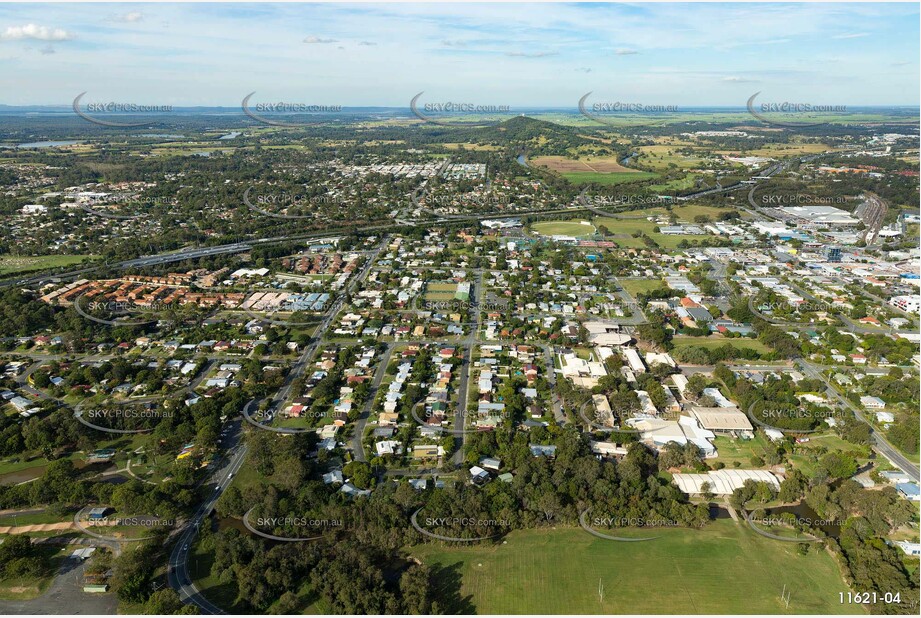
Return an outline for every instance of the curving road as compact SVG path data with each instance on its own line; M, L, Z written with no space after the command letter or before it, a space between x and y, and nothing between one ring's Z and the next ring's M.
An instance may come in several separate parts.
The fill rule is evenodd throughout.
M188 569L188 561L195 536L226 488L230 485L231 477L243 466L247 449L246 445L240 441L242 431L240 421L236 421L236 430L228 439L228 443L233 443L223 464L213 473L210 480L218 483L208 497L198 508L180 533L169 558L167 579L170 587L177 591L182 602L196 605L202 614L225 614L223 610L210 602L202 595L193 582Z
M811 378L822 380L826 385L829 393L846 407L853 412L856 417L871 428L873 443L873 448L896 466L909 475L917 482L921 477L918 465L912 462L886 440L884 436L874 428L865 416L862 410L839 392L836 388L815 365L803 359L796 359L796 364L801 367L802 371Z

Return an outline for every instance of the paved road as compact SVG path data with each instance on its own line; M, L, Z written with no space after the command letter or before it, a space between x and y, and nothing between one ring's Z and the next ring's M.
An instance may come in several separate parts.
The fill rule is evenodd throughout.
M618 293L623 300L626 306L630 309L631 313L630 318L614 318L612 321L622 325L631 325L636 326L648 322L648 318L637 301L625 288L619 278L611 276L612 279L619 289Z
M555 419L558 425L562 426L568 424L568 419L566 415L563 411L562 402L556 391L556 379L557 377L554 362L554 352L553 345L549 344L535 344L535 347L542 349L544 356L544 361L546 369L545 375L551 394L551 405Z
M470 331L463 341L464 352L462 364L460 368L461 375L458 385L458 403L453 424L454 430L467 430L467 405L469 393L469 385L472 368L472 361L473 351L478 339L481 326L481 308L484 290L484 277L485 273L481 268L473 271L478 276L475 284L473 301L467 312L474 314L474 318L470 325ZM465 432L456 436L455 441L456 449L450 461L456 465L460 465L464 462L467 433Z
M359 417L356 422L351 449L354 457L356 461L364 462L368 461L364 448L363 439L365 428L369 419L375 399L381 383L386 375L391 355L394 349L395 343L387 343L386 348L379 360L379 364L373 378L366 400Z
M351 293L368 275L372 266L388 242L388 236L384 236L377 249L373 251L358 274L352 278L344 291L327 311L324 317L314 333L313 340L295 362L285 379L284 383L273 398L272 407L281 408L290 397L293 384L296 379L302 376L320 347L327 331L333 323L344 303L345 296Z
M883 435L874 429L872 425L865 416L862 410L839 392L832 382L827 379L818 368L807 361L799 359L796 364L801 367L804 373L811 378L823 380L828 389L828 393L835 397L846 407L851 410L858 419L871 427L873 442L873 448L906 473L918 481L921 477L918 466L909 460L887 441Z
M184 603L196 605L202 614L224 614L222 610L203 597L192 581L188 568L188 561L195 536L222 494L230 484L230 479L244 464L247 446L241 441L242 433L241 421L237 420L233 425L234 429L227 439L227 443L232 445L227 452L228 456L209 478L216 486L186 524L179 536L170 555L168 566L168 584L177 592Z
M385 223L373 223L360 227L330 228L317 232L258 239L210 247L197 247L143 256L128 260L63 272L46 272L19 279L8 279L0 282L0 289L18 286L29 286L53 279L62 281L75 279L82 275L87 275L103 268L122 269L160 265L214 255L243 253L251 250L253 246L260 246L293 241L328 237L358 232L385 232L399 228L423 225L428 226L455 221L465 221L474 222L496 218L497 216L518 217L529 215L544 215L577 212L583 208L562 208L560 209L521 211L502 215L496 214L461 216L450 219L443 218L414 222L393 220Z
M222 610L203 597L192 581L188 568L188 562L192 543L200 527L214 507L220 497L229 484L231 478L243 465L247 448L240 440L242 431L240 421L234 421L235 430L228 436L226 443L229 447L228 455L221 467L214 472L211 479L217 483L215 489L196 511L181 533L170 555L168 577L169 585L177 591L182 601L196 605L203 614L223 614ZM343 296L340 296L327 312L315 333L314 339L294 364L285 381L273 399L274 405L283 404L289 397L295 380L302 375L319 348L323 337L343 305ZM354 277L346 289L348 293L366 277L372 265L389 240L385 236L378 248L368 260L357 277Z

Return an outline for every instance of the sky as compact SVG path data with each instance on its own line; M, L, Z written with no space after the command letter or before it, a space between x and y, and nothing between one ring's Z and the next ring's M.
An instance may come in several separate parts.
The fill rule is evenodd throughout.
M482 4L0 4L0 105L70 104L84 90L85 100L172 106L238 106L245 95L255 91L252 101L326 105L407 107L411 98L424 90L424 101L524 107L575 106L580 97L592 91L591 101L684 106L741 106L757 91L760 101L855 105L919 105L919 3L764 4L742 3L660 4Z

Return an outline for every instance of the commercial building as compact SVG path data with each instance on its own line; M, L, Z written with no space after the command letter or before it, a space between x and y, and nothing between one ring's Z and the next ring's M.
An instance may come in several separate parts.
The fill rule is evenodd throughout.
M723 469L716 471L711 471L705 474L685 473L677 473L673 475L673 480L680 490L686 494L698 494L703 493L702 485L708 482L710 493L717 495L730 495L737 489L743 487L744 483L749 480L767 483L777 492L780 488L780 483L777 476L770 471L758 470Z
M895 296L889 299L889 304L905 312L918 314L921 313L921 295L908 295L904 296Z

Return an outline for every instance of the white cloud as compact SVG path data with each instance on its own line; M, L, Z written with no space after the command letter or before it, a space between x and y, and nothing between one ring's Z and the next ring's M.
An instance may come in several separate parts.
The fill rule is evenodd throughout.
M505 55L511 57L538 58L552 56L557 55L556 52L536 52L532 53L524 52L506 52Z
M57 52L51 44L49 44L39 50L42 55L49 55L54 54Z
M143 21L144 17L143 13L139 11L132 11L130 12L116 15L112 17L112 21L124 23L134 23L138 22Z
M621 48L616 50L615 49L615 54L620 56L629 55L634 55L638 54L638 51L631 49Z
M47 41L61 41L73 39L71 33L59 28L50 28L46 26L39 26L35 24L29 24L22 26L10 26L0 35L0 39L9 40L20 40L31 39Z
M322 38L312 35L305 38L302 42L309 44L329 44L339 42L335 39L327 38Z
M361 41L357 44L360 46L376 46L377 44L376 42L366 41Z
M847 39L860 38L864 37L869 36L869 33L850 33L846 34L841 34L832 36L831 38L836 39Z
M721 81L729 83L754 83L758 81L753 79L736 76L728 76L721 79Z

